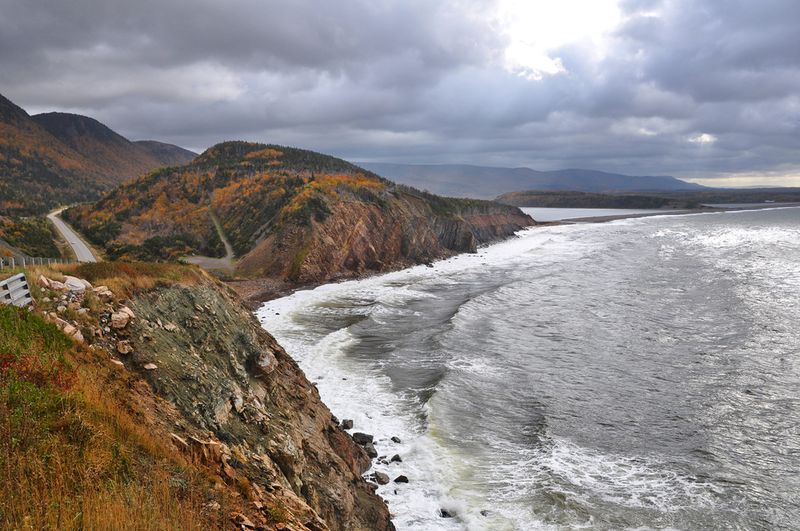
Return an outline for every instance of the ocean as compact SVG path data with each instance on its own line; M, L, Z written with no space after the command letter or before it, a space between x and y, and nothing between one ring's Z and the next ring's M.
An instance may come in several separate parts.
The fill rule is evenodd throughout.
M397 529L439 530L630 529L798 529L800 516L800 207L767 210L637 218L605 223L536 227L472 254L367 279L327 285L266 303L256 314L263 324L298 362L337 418L354 420L354 431L373 433L381 456L401 455L402 462L374 465L392 478L406 474L409 484L390 483L377 489L390 506Z

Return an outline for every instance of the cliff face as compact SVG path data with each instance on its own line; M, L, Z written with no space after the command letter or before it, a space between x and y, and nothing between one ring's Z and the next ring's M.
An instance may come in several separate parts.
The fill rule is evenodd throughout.
M266 505L283 508L310 529L353 530L383 530L391 528L387 507L370 489L360 475L370 467L370 460L364 451L343 431L296 364L268 333L264 331L249 312L220 287L207 285L189 288L177 286L158 289L134 298L129 306L137 316L130 329L132 352L125 360L126 365L146 379L158 395L167 399L183 413L185 421L175 432L178 447L217 469L221 476L243 488L250 498ZM143 368L151 363L157 366L153 371Z
M474 252L478 245L509 236L534 222L517 209L486 202L462 205L461 201L453 201L448 210L437 212L423 196L403 189L384 194L384 205L353 201L343 201L333 206L325 219L300 230L285 231L265 239L240 260L237 271L244 276L287 278L299 283L314 283L357 276L369 272L380 272L430 261L463 252Z
M103 407L136 420L136 431L146 433L149 442L132 455L123 452L117 460L134 463L151 463L162 459L166 476L162 482L167 502L173 494L192 501L193 524L187 523L184 529L237 528L312 530L393 530L388 509L361 475L372 465L369 457L340 426L297 365L228 288L196 268L165 264L103 263L63 267L58 271L39 266L31 273L37 312L79 344L77 367L101 388ZM127 481L147 483L154 465L148 464L140 471L123 469ZM128 443L117 429L104 445L125 447ZM132 510L149 511L149 498L133 503ZM168 475L179 468L183 477L199 478L191 484ZM165 517L148 528L174 528ZM89 493L80 490L69 494L79 500ZM76 470L91 466L78 459ZM75 501L74 511L82 513L82 503ZM60 503L66 503L68 495L60 494ZM47 504L42 500L34 500L36 507ZM53 458L61 459L56 448Z

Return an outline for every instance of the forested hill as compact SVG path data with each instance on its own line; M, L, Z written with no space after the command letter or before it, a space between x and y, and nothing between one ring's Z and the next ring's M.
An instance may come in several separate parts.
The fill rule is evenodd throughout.
M150 143L131 142L95 119L76 114L52 112L32 116L32 119L65 144L91 161L97 169L116 183L120 183L163 166L186 164L197 155L176 146L170 146L172 150L163 148L168 145L155 146Z
M0 94L0 215L35 215L44 213L58 205L97 199L101 192L136 176L162 166L185 163L193 158L193 154L175 146L168 148L131 142L95 120L79 115L59 113L49 113L33 117Z
M66 211L66 217L112 257L147 259L172 259L189 254L220 256L225 253L212 216L216 215L238 258L237 273L253 277L276 277L302 282L315 282L395 268L475 249L478 244L511 234L534 221L516 208L487 201L443 198L398 185L340 159L298 148L242 142L226 142L210 148L187 166L159 170L117 188L92 205L83 205Z
M497 197L496 201L505 204L521 207L583 208L611 208L634 209L680 209L697 208L699 203L690 199L682 199L632 193L610 194L605 194L571 191L523 191L503 194Z

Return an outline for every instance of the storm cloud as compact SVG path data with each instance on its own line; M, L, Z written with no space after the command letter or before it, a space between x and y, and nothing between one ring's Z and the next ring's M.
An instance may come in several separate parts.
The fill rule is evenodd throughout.
M590 30L599 13L575 8L566 19L546 7L550 2L427 0L268 1L152 0L0 0L0 92L31 112L61 110L91 115L133 139L155 138L199 150L226 139L243 139L294 145L331 153L351 160L528 166L540 169L581 167L640 174L668 174L714 184L800 184L800 3L790 0L696 2L688 0L608 0L606 8L612 22L597 33Z

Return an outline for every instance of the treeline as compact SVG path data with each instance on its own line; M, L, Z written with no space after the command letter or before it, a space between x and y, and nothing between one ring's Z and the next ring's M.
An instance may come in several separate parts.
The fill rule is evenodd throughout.
M671 209L696 209L708 204L763 203L767 202L784 203L800 203L800 188L766 188L762 189L715 189L696 191L653 191L633 193L629 192L609 193L604 194L573 191L542 191L536 190L507 193L497 197L497 202L520 207L583 208Z
M525 191L523 192L514 192L501 195L496 200L501 203L521 207L576 208L610 208L633 209L660 209L664 208L677 209L690 209L699 207L699 203L690 199L676 199L652 195L624 194L605 194L571 191Z

